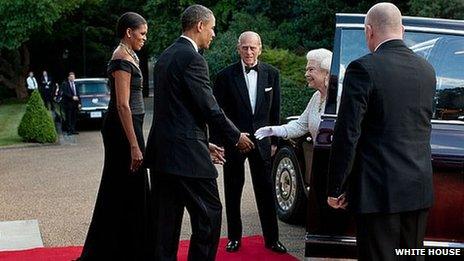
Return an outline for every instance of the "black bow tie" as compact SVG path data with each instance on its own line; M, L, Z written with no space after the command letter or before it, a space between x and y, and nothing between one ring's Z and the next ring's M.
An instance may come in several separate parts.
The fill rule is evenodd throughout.
M256 70L254 71L258 72L258 65L254 65L256 66L248 67L250 66L245 66L245 71L247 74L252 70Z

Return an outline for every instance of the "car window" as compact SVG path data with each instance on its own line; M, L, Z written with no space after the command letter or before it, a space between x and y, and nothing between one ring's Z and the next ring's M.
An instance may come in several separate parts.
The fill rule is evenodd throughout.
M434 109L433 118L443 120L464 120L464 36L449 35L418 32L406 32L404 41L409 48L429 61L435 69L437 77L436 95L434 99ZM364 31L361 29L344 29L341 33L340 60L339 76L338 80L337 111L341 96L343 79L346 66L352 61L368 53L364 37Z
M82 95L102 94L105 94L109 92L108 87L106 82L76 82L76 87L79 94Z

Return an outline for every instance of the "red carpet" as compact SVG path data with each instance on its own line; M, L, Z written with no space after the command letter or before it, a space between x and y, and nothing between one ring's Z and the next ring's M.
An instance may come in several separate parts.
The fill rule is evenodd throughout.
M283 255L274 253L264 248L263 238L260 235L242 238L242 246L239 252L235 253L228 253L224 250L227 239L221 239L216 260L225 261L253 261L257 260L262 261L296 261L298 259L288 254ZM54 248L38 248L29 250L17 251L8 251L0 252L0 261L69 261L78 257L81 251L82 247L56 247ZM189 241L184 239L180 244L178 253L179 261L183 261L187 259L187 256Z

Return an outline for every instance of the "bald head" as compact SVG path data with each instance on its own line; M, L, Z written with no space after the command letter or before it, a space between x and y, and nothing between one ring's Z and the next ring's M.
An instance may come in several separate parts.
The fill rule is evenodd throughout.
M372 52L376 45L388 39L402 39L403 35L402 16L400 11L394 4L390 3L382 2L384 3L379 3L370 8L368 12L365 20L366 34L366 38L368 42L369 50L370 48ZM374 45L372 50L370 45Z

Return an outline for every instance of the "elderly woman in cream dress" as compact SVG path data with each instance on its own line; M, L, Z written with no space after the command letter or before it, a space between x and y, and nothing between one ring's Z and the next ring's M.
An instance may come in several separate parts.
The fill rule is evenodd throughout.
M262 139L269 136L274 136L286 138L296 138L304 135L309 132L314 139L317 133L321 117L325 107L327 92L328 81L330 76L329 72L332 58L332 52L326 49L321 48L309 51L306 56L307 60L307 63L305 76L309 86L316 90L303 113L299 117L299 118L284 125L276 126L266 126L259 129L255 132L255 137L258 139Z

